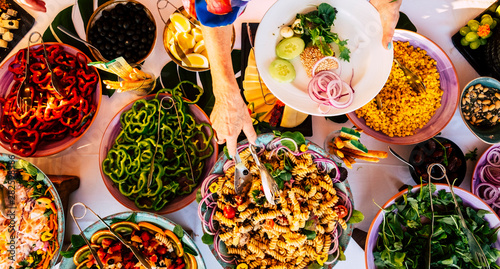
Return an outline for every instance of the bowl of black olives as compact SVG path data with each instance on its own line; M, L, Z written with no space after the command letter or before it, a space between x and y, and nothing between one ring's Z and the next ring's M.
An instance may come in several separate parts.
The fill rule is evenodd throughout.
M140 63L146 59L151 52L156 42L156 24L152 13L142 4L134 0L111 0L99 6L91 16L86 29L86 37L88 42L97 47L102 55L100 58L93 48L89 48L94 58L100 61L109 61L122 56L130 63Z
M466 162L464 154L456 144L447 138L439 137L435 137L416 145L411 152L409 162L414 166L416 171L414 172L410 169L411 176L417 184L428 182L429 177L427 169L430 164L439 163L443 165L446 169L446 174L450 182L456 186L460 185L464 178L466 173ZM442 178L438 181L433 181L433 183L447 183L440 170L438 169L431 171L431 173L434 178Z

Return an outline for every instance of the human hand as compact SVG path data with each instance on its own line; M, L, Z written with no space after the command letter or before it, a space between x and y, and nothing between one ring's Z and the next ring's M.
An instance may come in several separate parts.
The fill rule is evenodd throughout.
M42 0L17 0L17 2L24 6L25 6L32 9L36 11L46 12L45 2Z
M243 131L250 143L255 144L257 136L253 127L252 120L247 107L239 93L234 93L232 94L225 94L216 96L216 100L210 117L212 126L215 130L217 135L216 137L219 144L223 144L226 143L230 156L235 156L236 152L238 135ZM220 91L223 92L232 92L230 91ZM236 88L238 87L236 83Z
M383 29L382 43L385 48L389 48L390 43L394 34L395 28L399 19L399 11L402 1L403 0L370 0L370 2L378 11L380 16Z

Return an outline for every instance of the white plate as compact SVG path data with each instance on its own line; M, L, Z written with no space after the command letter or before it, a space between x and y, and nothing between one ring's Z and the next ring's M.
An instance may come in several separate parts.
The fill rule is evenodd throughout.
M257 67L264 82L274 95L287 105L297 110L308 114L322 116L331 116L343 114L353 111L363 106L375 97L382 88L387 80L392 67L393 51L385 49L382 45L382 28L380 18L376 9L367 0L302 0L298 1L278 0L266 13L259 26L256 37L255 48ZM282 38L279 33L282 26L292 24L297 13L306 13L316 10L316 6L324 2L330 4L338 10L332 31L338 33L341 39L348 39L348 47L351 51L351 57L350 62L341 61L342 69L341 78L348 83L352 80L352 86L355 92L353 103L345 109L338 109L332 108L325 114L321 113L316 102L312 101L307 92L307 86L310 80L300 62L300 56L291 61L295 68L297 76L292 83L279 83L272 78L267 71L272 61L276 59L275 47Z

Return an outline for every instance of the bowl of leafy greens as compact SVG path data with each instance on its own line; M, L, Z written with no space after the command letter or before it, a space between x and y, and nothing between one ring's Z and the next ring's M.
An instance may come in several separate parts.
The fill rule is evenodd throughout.
M431 234L430 255L431 268L482 268L473 264L466 236L460 224L460 219L455 206L450 188L444 184L431 184L431 191L428 184L411 187L398 193L383 205L372 222L367 237L365 251L366 267L371 269L378 268L426 268L426 261L429 257L428 239ZM486 203L472 193L455 186L453 190L465 221L469 229L475 237L486 256L491 268L498 268L497 261L500 256L498 230L500 219ZM432 193L433 212L431 208L431 198L430 193ZM434 211L434 222L430 220Z

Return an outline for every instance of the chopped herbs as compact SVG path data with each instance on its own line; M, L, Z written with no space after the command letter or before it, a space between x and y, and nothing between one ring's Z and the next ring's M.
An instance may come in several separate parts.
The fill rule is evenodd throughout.
M304 14L297 14L296 18L300 20L301 27L304 31L302 37L306 44L311 43L319 48L322 54L326 56L333 56L334 53L329 43L335 43L338 45L340 54L338 57L345 61L350 61L350 51L347 47L347 40L341 40L337 33L330 32L338 10L325 2L319 5L317 10Z
M473 150L472 150L465 154L465 160L467 160L476 161L477 159L477 149L478 151L477 147Z

